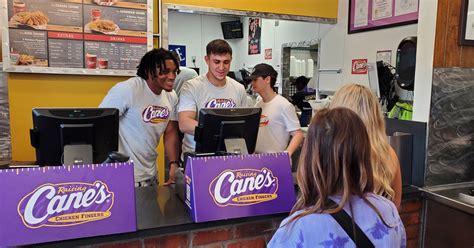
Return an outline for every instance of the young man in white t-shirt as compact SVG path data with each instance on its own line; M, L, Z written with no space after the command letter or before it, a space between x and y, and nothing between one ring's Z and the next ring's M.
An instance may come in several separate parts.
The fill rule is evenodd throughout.
M178 72L179 64L171 52L161 48L151 50L144 55L139 64L136 76L120 83L111 88L99 106L105 108L117 108L119 112L119 151L129 156L134 163L135 185L137 187L153 185L157 183L156 174L157 174L156 161L158 155L156 151L161 136L163 135L165 151L170 162L170 178L174 178L175 166L178 160L177 148L178 144L176 108L178 100L177 96L173 89L173 83Z
M258 134L256 148L256 153L263 153L287 151L290 157L303 141L303 134L293 105L285 98L277 94L274 89L275 84L278 74L272 66L263 63L255 66L253 71L249 78L251 80L253 91L261 96L261 100L256 103L255 107L262 107L262 112Z
M179 128L184 134L182 149L183 153L190 152L194 152L195 148L194 133L197 122L198 113L201 108L224 108L247 107L247 98L244 86L227 76L230 68L232 57L232 50L229 44L225 40L217 39L207 44L206 51L205 61L208 66L208 72L204 75L199 76L184 83L180 93L178 109Z

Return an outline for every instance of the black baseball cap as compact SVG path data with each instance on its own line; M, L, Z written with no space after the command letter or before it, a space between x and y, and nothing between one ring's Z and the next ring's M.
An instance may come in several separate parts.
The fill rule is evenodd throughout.
M261 76L261 77L265 77L270 76L274 78L277 78L278 74L278 72L271 66L267 64L263 63L259 64L257 64L253 69L253 71L249 77L248 76L248 80L253 80Z
M311 79L304 76L299 76L299 78L298 76L294 82L291 83L295 85L298 84L307 85L310 80Z

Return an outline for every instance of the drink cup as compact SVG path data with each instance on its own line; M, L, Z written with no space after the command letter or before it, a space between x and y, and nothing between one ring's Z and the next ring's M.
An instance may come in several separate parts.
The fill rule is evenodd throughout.
M14 52L10 52L10 61L11 65L17 65L20 55L19 53Z
M91 9L91 20L93 21L97 20L101 18L102 12L100 9Z
M26 10L26 3L22 1L14 1L13 4L13 10L14 14L16 14L20 12L22 12Z
M96 61L98 61L98 65L99 69L107 69L108 67L108 59L102 58L100 58Z
M90 53L86 54L86 68L91 69L96 69L97 65L97 55L93 54L88 54Z

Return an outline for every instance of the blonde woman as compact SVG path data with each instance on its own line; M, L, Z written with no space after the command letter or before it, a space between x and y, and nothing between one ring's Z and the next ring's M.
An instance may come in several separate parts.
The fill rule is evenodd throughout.
M385 123L379 102L374 93L366 86L355 84L350 84L342 87L336 92L329 107L331 108L342 107L346 107L356 112L362 120L367 129L371 145L371 162L373 167L374 177L374 193L381 195L393 201L399 210L401 202L402 187L400 166L398 158L395 152L389 144L385 131Z
M300 191L297 202L291 211L291 215L284 220L268 244L268 248L307 247L406 247L406 236L405 229L393 202L382 196L373 193L374 183L371 162L371 149L368 135L364 124L356 113L346 108L335 108L333 109L323 109L317 112L311 123L301 152L299 164L297 171L297 180Z

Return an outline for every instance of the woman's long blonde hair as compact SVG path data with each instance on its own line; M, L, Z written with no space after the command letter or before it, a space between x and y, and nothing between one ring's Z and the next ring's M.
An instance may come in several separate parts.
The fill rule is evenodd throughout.
M385 131L385 123L378 98L375 95L368 87L357 84L348 84L339 89L335 94L330 104L329 108L345 107L350 109L357 113L364 123L368 133L371 145L371 163L373 167L374 177L374 193L381 195L391 200L394 200L394 190L390 185L395 176L395 172L390 167L390 155L391 149Z

